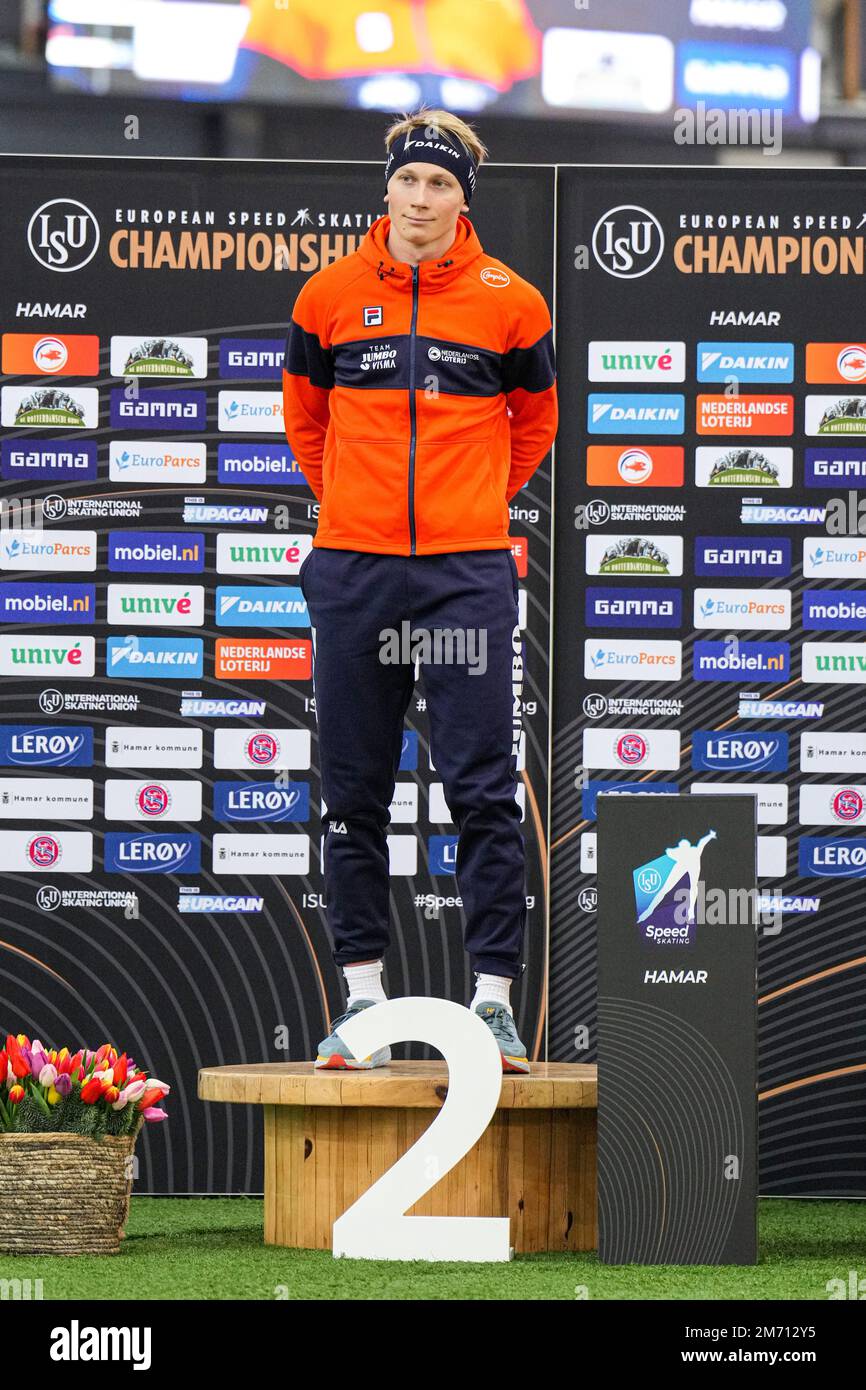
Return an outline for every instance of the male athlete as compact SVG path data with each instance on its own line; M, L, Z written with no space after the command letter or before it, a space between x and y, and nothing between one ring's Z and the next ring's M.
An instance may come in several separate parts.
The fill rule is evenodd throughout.
M333 1029L358 1011L386 998L380 976L389 937L389 813L401 756L404 716L414 689L414 663L389 659L385 638L403 630L482 635L484 663L432 660L423 665L432 754L457 831L456 877L466 916L465 944L477 981L470 1007L490 1026L499 1043L504 1070L530 1071L525 1047L517 1034L508 990L520 972L525 920L525 851L516 794L520 728L515 713L515 673L521 665L517 571L511 550L509 502L542 462L555 436L558 416L551 319L541 292L483 249L467 213L486 150L472 128L448 111L422 109L393 124L386 133L386 213L371 225L356 251L310 276L294 302L282 383L287 440L320 504L317 532L298 576L310 612L323 802L324 873L334 961L342 967L348 988L347 1008L318 1047L316 1067L374 1067L390 1061L390 1047L357 1061Z

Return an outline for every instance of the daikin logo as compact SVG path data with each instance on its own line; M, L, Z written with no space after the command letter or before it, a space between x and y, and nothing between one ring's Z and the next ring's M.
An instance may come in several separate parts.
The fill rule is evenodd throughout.
M617 394L591 393L588 398L588 429L590 433L682 434L684 429L684 396L677 394L653 394L649 393Z
M662 228L657 218L649 211L637 205L617 205L602 215L594 227L592 238L592 250L597 263L609 274L618 278L638 278L650 272L658 263L664 250L665 240Z
M792 343L729 342L699 342L697 347L698 359L698 382L725 382L729 376L734 376L742 383L787 383L793 381L794 347Z

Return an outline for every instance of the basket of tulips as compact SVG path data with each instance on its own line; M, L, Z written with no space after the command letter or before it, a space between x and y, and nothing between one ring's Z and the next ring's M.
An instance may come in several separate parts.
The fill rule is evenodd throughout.
M0 1055L0 1231L0 1248L3 1252L61 1254L118 1253L128 1215L134 1168L133 1149L142 1124L168 1118L160 1105L170 1086L149 1076L107 1042L96 1051L45 1048L41 1042L9 1034Z

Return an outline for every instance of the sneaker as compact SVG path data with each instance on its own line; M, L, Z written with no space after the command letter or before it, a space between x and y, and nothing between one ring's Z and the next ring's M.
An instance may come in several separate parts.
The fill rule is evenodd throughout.
M516 1071L526 1073L531 1072L525 1046L518 1037L513 1016L505 1006L492 1002L481 1002L476 1006L475 1011L491 1029L498 1043L502 1057L503 1072Z
M379 1001L362 999L356 1001L342 1014L331 1022L331 1033L318 1046L318 1053L314 1066L316 1068L366 1069L387 1064L391 1059L390 1047L386 1046L361 1060L355 1058L344 1041L335 1033L335 1029L363 1009L374 1006Z

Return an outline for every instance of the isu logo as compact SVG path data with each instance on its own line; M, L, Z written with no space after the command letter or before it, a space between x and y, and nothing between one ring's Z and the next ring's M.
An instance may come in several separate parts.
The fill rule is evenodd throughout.
M603 214L599 219L593 231L592 248L595 259L606 272L618 278L638 278L653 269L661 257L664 247L664 232L654 215L641 207L633 205L620 205Z
M504 271L498 268L492 267L486 267L480 272L480 277L483 282L494 287L504 287L510 283L510 276Z
M46 268L59 272L69 272L79 270L93 258L99 245L100 233L97 219L87 206L75 199L54 199L44 204L33 214L27 229L28 244L35 259Z

